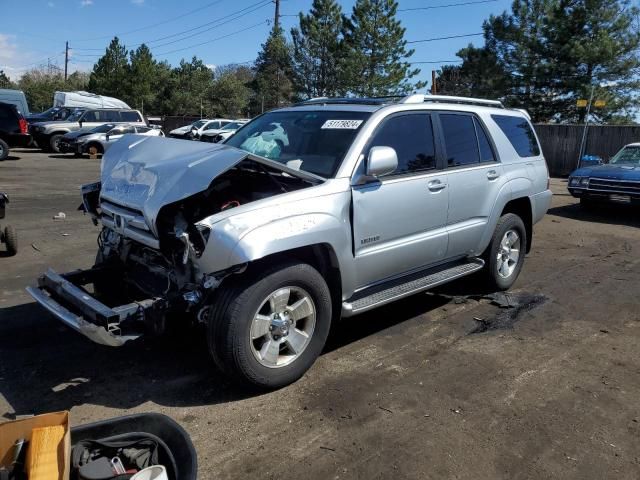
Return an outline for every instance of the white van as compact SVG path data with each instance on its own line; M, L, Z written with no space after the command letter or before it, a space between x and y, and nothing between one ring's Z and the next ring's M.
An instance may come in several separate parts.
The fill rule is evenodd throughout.
M20 90L8 89L0 89L0 102L12 104L16 106L19 112L24 116L30 114L27 102L24 92Z
M93 108L120 108L129 109L130 107L124 102L118 99L106 96L102 96L84 91L76 91L72 92L55 92L54 97L54 107L59 106Z

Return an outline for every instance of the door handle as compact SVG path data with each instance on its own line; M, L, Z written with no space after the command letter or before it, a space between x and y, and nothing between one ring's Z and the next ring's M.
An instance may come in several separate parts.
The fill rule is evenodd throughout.
M496 179L500 177L500 175L497 171L493 170L491 170L487 172L487 179L491 181Z
M429 190L433 192L437 192L442 190L446 188L446 184L443 183L439 180L434 180L429 182L428 181L428 186Z

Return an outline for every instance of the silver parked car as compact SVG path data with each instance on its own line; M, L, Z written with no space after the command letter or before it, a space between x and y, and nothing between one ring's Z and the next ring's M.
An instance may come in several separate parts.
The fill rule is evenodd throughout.
M165 136L161 129L140 125L115 124L109 123L90 129L83 129L69 133L63 136L59 143L59 150L64 153L74 153L77 157L85 153L96 155L97 154L103 154L117 141L127 134L134 134L150 136Z
M205 325L211 355L222 370L239 381L268 389L285 385L301 377L322 351L331 323L481 270L489 287L508 290L519 275L532 241L533 225L542 218L551 203L547 167L527 114L504 108L499 102L453 97L414 95L399 99L321 99L270 112L253 120L222 145L130 136L119 141L104 155L101 181L83 187L84 208L101 227L95 268L61 275L49 269L39 280L39 287L27 289L37 301L66 324L100 344L118 346L145 333L161 333L169 317L185 326L190 321ZM93 283L94 297L81 286Z
M138 110L103 108L98 109L80 110L73 113L63 121L50 121L29 124L29 132L42 150L60 153L59 143L63 136L70 132L82 129L94 128L107 123L114 123L146 125L143 115Z

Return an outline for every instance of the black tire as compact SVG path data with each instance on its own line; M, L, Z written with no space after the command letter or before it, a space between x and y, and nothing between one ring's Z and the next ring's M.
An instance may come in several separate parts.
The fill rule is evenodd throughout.
M524 264L525 254L527 250L527 237L525 225L522 220L518 215L511 213L507 213L500 218L497 224L490 243L483 257L486 263L485 269L491 288L498 290L506 290L510 288L516 280ZM517 261L513 266L513 270L506 277L504 273L499 272L498 255L501 250L501 244L507 232L515 231L519 238L519 253Z
M49 148L51 152L57 153L61 153L59 146L60 139L64 136L61 134L53 134L49 139Z
M90 143L86 148L86 152L90 155L102 155L103 153L103 146L98 143Z
M6 245L7 252L11 255L15 255L18 250L18 238L16 232L12 226L6 226L4 230L4 241Z
M248 273L230 285L224 286L211 307L208 321L207 336L210 353L218 366L230 379L246 387L262 389L276 389L287 385L299 379L312 366L324 347L331 325L332 306L329 288L321 275L307 263L290 262L271 267L259 272ZM315 326L305 349L289 364L275 368L266 367L258 361L252 350L251 329L254 317L263 302L274 292L286 286L304 289L310 296L316 311Z
M583 197L584 198L580 198L580 207L585 210L588 211L592 211L597 207L597 203L593 200L592 199Z
M9 153L9 147L7 143L1 139L0 140L0 161L4 160L8 157Z

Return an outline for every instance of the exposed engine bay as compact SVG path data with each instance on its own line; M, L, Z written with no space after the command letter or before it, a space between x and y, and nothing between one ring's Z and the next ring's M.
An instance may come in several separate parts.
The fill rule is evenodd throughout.
M213 180L206 190L162 207L159 213L156 226L160 248L154 248L126 235L126 231L110 228L114 224L121 225L121 219L114 221L113 215L105 213L106 207L99 203L99 183L88 186L83 192L83 208L94 217L94 222L104 224L98 239L99 251L96 261L98 267L108 267L99 282L94 282L95 294L107 303L119 304L147 299L162 299L167 311L192 312L198 319L203 315L207 297L227 275L243 270L243 265L226 272L200 272L192 259L200 257L206 247L210 231L205 227L197 228L196 223L206 218L227 210L237 208L249 203L312 186L314 181L299 178L250 160L244 160ZM154 331L162 330L163 325L146 325Z

